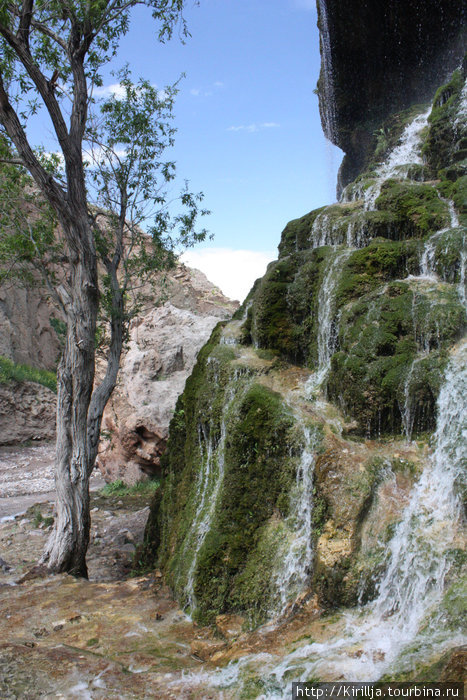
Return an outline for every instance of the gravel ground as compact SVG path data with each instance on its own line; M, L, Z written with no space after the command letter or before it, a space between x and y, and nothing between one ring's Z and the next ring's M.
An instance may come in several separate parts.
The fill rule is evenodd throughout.
M53 501L55 497L53 467L55 447L54 443L44 443L31 446L0 447L0 522L15 515L22 513L29 507L35 503ZM91 490L101 488L105 483L97 469L91 479Z

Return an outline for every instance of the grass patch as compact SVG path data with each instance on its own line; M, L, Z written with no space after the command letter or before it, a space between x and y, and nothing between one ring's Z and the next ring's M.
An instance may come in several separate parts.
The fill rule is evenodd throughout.
M125 496L139 495L150 496L159 488L160 481L156 479L139 482L131 486L126 485L121 479L108 484L98 491L98 495L104 497L111 497L116 496L120 497Z
M23 382L27 381L37 383L47 387L56 393L57 389L57 384L56 375L54 372L35 368L27 365L17 364L5 357L0 356L0 384L5 384L12 381Z

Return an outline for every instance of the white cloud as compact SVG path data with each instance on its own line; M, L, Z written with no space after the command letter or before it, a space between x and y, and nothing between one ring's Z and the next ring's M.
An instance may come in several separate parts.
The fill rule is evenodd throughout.
M108 165L111 161L115 162L116 159L124 159L126 156L126 151L123 149L116 149L108 150L101 146L92 146L86 145L83 149L83 160L87 161L92 169L100 165Z
M212 89L207 89L193 88L190 90L190 94L195 97L203 96L208 97L213 95ZM220 81L215 81L211 87L214 88L219 89L224 87L224 83Z
M189 266L201 270L211 282L218 286L226 296L241 301L246 297L256 279L264 274L268 263L277 258L277 253L273 251L236 250L229 248L200 248L186 251L181 257L182 262Z
M264 129L277 128L281 126L274 122L264 122L266 123L257 124L255 123L247 125L231 126L227 128L227 131L239 132L240 131L245 131L249 133L254 133Z
M94 88L93 93L94 97L99 98L97 99L104 98L102 99L108 98L112 96L119 100L124 98L126 94L126 90L124 86L119 83L116 83L108 85ZM158 97L160 100L164 100L168 98L168 94L166 90L162 89L158 91ZM157 89L157 84L152 84L153 88Z
M94 96L100 98L106 98L111 96L115 96L118 100L124 98L125 94L125 87L118 83L105 86L97 87L94 90Z

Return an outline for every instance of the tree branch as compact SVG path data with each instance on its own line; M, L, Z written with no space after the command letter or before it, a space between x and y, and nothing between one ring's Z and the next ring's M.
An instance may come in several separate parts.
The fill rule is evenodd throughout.
M50 174L43 167L38 160L29 144L27 137L14 109L11 105L4 87L2 76L0 73L0 120L6 131L13 142L21 158L21 165L27 167L38 186L56 210L64 215L66 205L64 192L58 185Z
M0 24L0 34L12 48L35 85L44 102L53 124L55 132L65 157L69 140L68 130L59 105L55 97L54 93L45 77L33 60L28 47L24 42L19 40L4 24Z
M21 12L19 25L17 33L18 38L26 47L29 53L29 38L30 28L32 16L33 2L35 0L23 0Z

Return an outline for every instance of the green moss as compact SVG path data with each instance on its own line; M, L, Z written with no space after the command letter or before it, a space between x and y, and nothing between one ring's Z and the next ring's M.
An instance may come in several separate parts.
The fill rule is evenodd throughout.
M390 179L383 183L380 195L376 201L377 209L392 213L396 216L400 233L400 238L420 237L429 232L435 232L449 224L449 212L446 203L441 199L435 187L426 183L416 183L406 180L401 182Z
M406 241L388 241L379 239L371 241L369 245L352 253L341 276L337 291L337 303L339 307L372 291L385 282L408 273L414 273L418 271L419 263L419 246L417 242L412 240Z
M451 630L462 630L467 631L467 612L465 604L466 579L465 575L461 579L456 581L449 586L444 596L440 607L440 611L442 615L444 624Z
M250 334L254 341L259 347L270 348L279 348L285 356L294 356L295 352L294 330L287 303L287 290L294 278L297 268L297 261L295 257L290 256L269 265L268 269L257 290L248 326Z
M316 218L324 209L324 207L315 210L298 219L293 220L288 223L282 233L280 243L278 249L281 258L299 251L306 249L310 247L310 238L313 225Z
M274 569L277 562L277 557L283 543L285 534L284 522L279 518L271 518L263 527L259 528L249 556L247 556L245 565L242 571L235 577L229 597L235 609L248 611L248 627L253 628L266 619L277 593L271 573Z
M391 282L381 291L372 292L343 308L339 329L339 351L333 356L328 383L328 395L351 416L357 418L362 434L399 431L401 424L401 410L404 405L406 381L411 370L410 389L416 431L433 429L436 399L446 360L445 349L459 337L464 323L464 311L457 298L456 290L447 284L432 288L411 288L408 282ZM413 364L419 350L426 354Z
M452 188L451 195L459 215L460 221L463 226L467 228L467 175L464 175L456 180Z
M139 482L131 486L129 486L121 480L117 480L104 486L97 494L102 497L115 496L121 497L137 494L146 496L151 495L159 488L160 480L155 479Z
M217 613L229 610L246 610L256 620L267 611L266 600L269 596L268 591L254 604L255 595L250 590L257 591L260 584L255 572L254 562L261 565L261 570L265 576L272 561L265 539L271 543L262 530L277 508L283 493L288 493L294 476L293 463L294 452L292 430L293 420L279 395L259 384L253 383L242 399L228 433L225 458L226 469L217 517L199 553L195 590L197 601L196 618L202 622L211 622Z
M461 71L457 70L453 74L449 82L438 90L435 96L433 107L429 120L430 128L422 150L423 155L436 174L448 164L460 160L463 156L459 148L455 124L455 118L464 81Z

